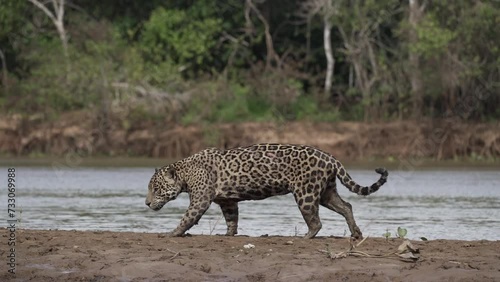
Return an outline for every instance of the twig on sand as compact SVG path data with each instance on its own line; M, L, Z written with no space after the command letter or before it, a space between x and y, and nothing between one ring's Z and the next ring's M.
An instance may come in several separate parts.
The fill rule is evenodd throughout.
M173 256L169 258L169 260L173 260L175 258L180 255L180 251L178 252L173 251L167 248L166 250L169 251L169 252L174 254Z
M359 251L355 250L355 248L361 245L368 237L366 237L357 244L355 246L350 238L349 242L350 246L349 250L337 253L334 254L334 253L328 250L328 248L325 250L318 250L319 252L326 253L329 258L334 259L344 258L348 256L366 257L370 257L370 255L364 252Z
M374 258L387 258L395 256L399 259L408 262L415 262L420 258L419 249L413 247L409 240L405 240L398 248L398 251L380 255L378 254L373 255L368 253L356 250L355 249L361 245L369 237L366 237L356 245L354 245L351 238L349 241L350 246L349 250L337 253L331 252L328 248L324 250L318 250L319 252L327 254L328 258L335 259L345 258L349 256L361 257Z
M212 227L211 222L211 220L209 220L209 228L210 230L209 235L212 235L215 229L219 222L222 218L222 216L220 216L220 218L219 216Z

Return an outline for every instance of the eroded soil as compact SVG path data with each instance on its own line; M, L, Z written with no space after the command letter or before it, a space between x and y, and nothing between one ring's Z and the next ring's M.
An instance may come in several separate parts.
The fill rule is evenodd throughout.
M75 155L80 156L136 156L175 159L186 157L207 147L229 148L266 142L305 144L317 147L330 153L342 160L367 160L373 158L381 159L410 160L425 158L444 160L473 156L479 159L494 159L500 157L500 123L470 124L453 119L413 121L373 122L369 123L357 122L320 123L314 122L285 122L277 123L265 122L257 123L253 122L228 124L196 125L184 126L168 122L153 123L145 121L129 124L116 117L112 117L105 122L96 119L95 112L72 112L62 114L59 118L50 122L17 116L8 116L0 117L0 154L13 156L34 155L59 156L70 158Z

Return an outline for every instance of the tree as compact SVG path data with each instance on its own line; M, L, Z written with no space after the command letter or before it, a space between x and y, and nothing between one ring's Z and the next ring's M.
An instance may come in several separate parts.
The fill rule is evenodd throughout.
M337 26L342 39L343 45L341 52L346 55L346 60L351 64L354 70L355 78L355 84L362 96L362 102L364 109L364 120L368 122L370 115L375 118L371 112L373 99L372 95L376 85L382 78L385 67L383 64L386 55L380 34L382 33L381 26L387 23L391 19L395 12L393 1L374 1L352 0L354 1L345 2L339 17L339 22Z
M250 11L253 11L264 26L264 32L267 52L266 61L266 69L270 68L272 61L273 61L279 65L280 63L280 59L275 50L273 41L270 30L270 26L267 20L257 8L254 4L252 0L246 0L245 17L248 30L251 31L253 30L253 26L252 22L250 18Z
M2 76L1 83L3 87L3 94L8 97L9 83L8 79L9 67L9 63L15 60L15 56L19 51L15 46L17 42L19 32L26 24L26 20L23 16L23 12L27 3L22 1L0 0L0 60L2 72Z
M418 53L412 48L408 48L409 52L409 59L410 71L409 75L411 87L411 92L413 105L413 109L412 114L415 119L420 119L422 115L423 101L423 84L421 75L420 62L420 57ZM410 46L414 46L418 44L418 26L422 18L422 16L426 6L426 0L421 5L418 0L409 0L409 22L410 26L409 33L409 42Z
M340 1L330 0L309 0L302 3L301 9L298 13L299 17L306 18L308 26L310 26L310 21L316 14L320 14L322 16L323 24L323 34L324 50L327 61L327 68L325 77L324 90L326 96L329 96L332 88L334 71L335 63L335 59L333 55L331 40L331 31L333 26L332 22L332 18L337 12L337 6ZM308 47L309 45L309 36L308 34Z
M60 39L62 43L64 55L66 59L68 74L70 70L70 64L68 48L68 39L64 24L65 0L51 0L53 11L50 10L45 4L40 2L37 0L27 0L45 13L48 16L55 26L58 32Z

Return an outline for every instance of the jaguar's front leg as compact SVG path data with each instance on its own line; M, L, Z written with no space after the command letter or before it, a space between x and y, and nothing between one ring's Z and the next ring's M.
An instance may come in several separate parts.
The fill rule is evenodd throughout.
M226 236L233 236L239 232L237 232L238 224L238 202L231 200L222 200L220 201L216 201L216 203L220 205L222 211L225 219L226 220L227 228Z
M203 215L208 209L213 199L212 193L201 193L197 194L190 194L190 204L181 221L179 225L172 231L166 234L169 236L176 237L181 236L194 225L197 224L200 219Z

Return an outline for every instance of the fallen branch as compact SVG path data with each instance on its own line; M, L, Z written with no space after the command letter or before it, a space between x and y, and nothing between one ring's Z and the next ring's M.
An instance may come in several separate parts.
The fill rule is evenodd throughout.
M317 250L328 255L326 256L332 259L336 259L345 258L349 256L359 257L376 258L388 258L396 256L396 258L406 262L413 262L417 261L420 257L419 248L414 248L409 240L405 240L398 248L398 252L393 252L386 254L368 254L368 253L356 250L355 249L361 245L368 237L367 237L354 246L352 240L349 241L351 247L346 251L335 253L329 251L328 248L324 250Z

